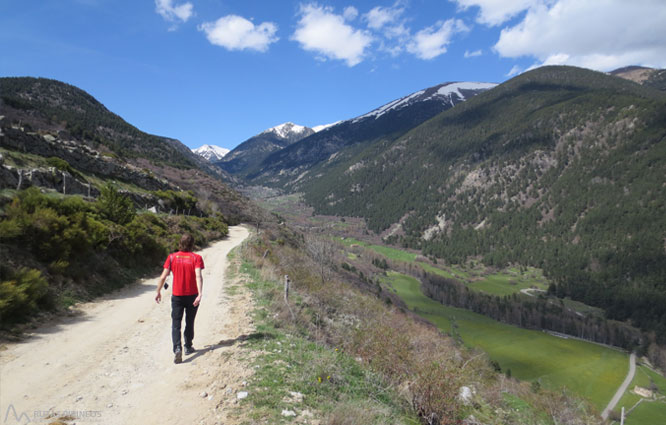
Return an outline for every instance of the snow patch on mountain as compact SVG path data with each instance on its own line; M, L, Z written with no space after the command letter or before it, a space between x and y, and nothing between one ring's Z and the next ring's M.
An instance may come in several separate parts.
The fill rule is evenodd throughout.
M463 90L468 91L485 91L498 85L493 83L469 82L456 82L454 83L447 83L427 89L421 90L409 95L391 102L352 120L353 124L364 119L373 117L376 119L390 111L401 109L419 102L431 100L439 100L453 105L458 102L466 100Z
M457 83L452 83L444 85L439 88L436 93L429 98L428 99L440 96L449 96L452 94L456 94L461 100L465 100L465 96L460 90L488 90L498 85L494 83L468 82L459 82Z
M311 128L316 133L325 130L338 124L344 121L342 120L332 123L323 125L319 125Z
M193 153L194 153L212 162L222 159L222 158L231 151L228 149L213 145L206 144L196 149L192 149Z

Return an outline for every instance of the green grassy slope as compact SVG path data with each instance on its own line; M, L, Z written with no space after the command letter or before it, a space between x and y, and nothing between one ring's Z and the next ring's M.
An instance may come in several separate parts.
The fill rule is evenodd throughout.
M563 386L588 399L593 405L602 410L623 380L628 370L628 356L621 352L594 344L576 340L555 337L543 332L522 329L495 321L486 317L466 310L445 306L428 298L421 292L419 283L416 279L402 274L390 273L387 282L405 302L410 309L431 322L445 332L457 332L467 345L481 348L506 371L510 369L513 376L522 380L537 381L548 388L557 388Z

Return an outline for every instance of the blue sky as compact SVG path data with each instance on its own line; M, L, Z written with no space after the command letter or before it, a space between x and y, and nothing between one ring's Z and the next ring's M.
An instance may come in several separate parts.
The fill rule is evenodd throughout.
M630 64L666 68L666 4L664 0L361 0L338 1L246 0L0 0L0 76L33 76L57 79L85 89L113 112L144 131L176 138L192 148L208 143L231 148L265 129L289 121L312 127L358 116L392 100L429 86L448 81L501 82L530 68L546 64L568 64L606 71Z

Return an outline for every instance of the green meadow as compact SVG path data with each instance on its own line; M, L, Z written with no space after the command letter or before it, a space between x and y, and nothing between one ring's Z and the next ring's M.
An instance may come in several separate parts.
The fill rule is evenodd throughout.
M487 317L467 310L445 306L425 296L421 291L419 280L403 274L390 272L384 280L407 305L409 309L435 324L440 330L459 336L466 345L479 348L486 352L492 360L497 361L504 372L524 381L538 381L542 386L552 389L564 387L587 399L601 411L606 405L625 377L628 370L628 354L595 344L573 339L558 338L544 332L523 329L498 322Z
M502 296L509 295L518 292L523 289L536 288L546 290L547 286L544 279L531 278L527 276L523 276L518 272L506 272L502 273L497 273L483 277L482 279L469 283L468 286L472 289L494 295Z
M547 281L540 270L532 267L524 268L522 271L514 267L508 268L499 272L491 273L483 266L479 264L474 264L470 266L436 266L416 260L419 255L396 248L368 243L351 238L337 239L347 247L360 246L382 255L391 260L417 264L426 271L446 278L455 279L465 284L473 290L500 296L511 295L519 292L523 289L534 288L545 290L549 287Z

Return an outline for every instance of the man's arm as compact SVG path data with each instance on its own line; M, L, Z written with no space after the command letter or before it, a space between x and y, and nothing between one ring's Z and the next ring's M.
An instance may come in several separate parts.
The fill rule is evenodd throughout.
M162 275L160 276L157 288L157 293L155 299L156 303L160 303L161 299L161 290L170 272L170 270L166 268L163 271Z
M192 306L198 306L200 302L202 297L203 285L203 280L201 268L195 268L195 270L196 282L198 291L198 295L194 301Z

